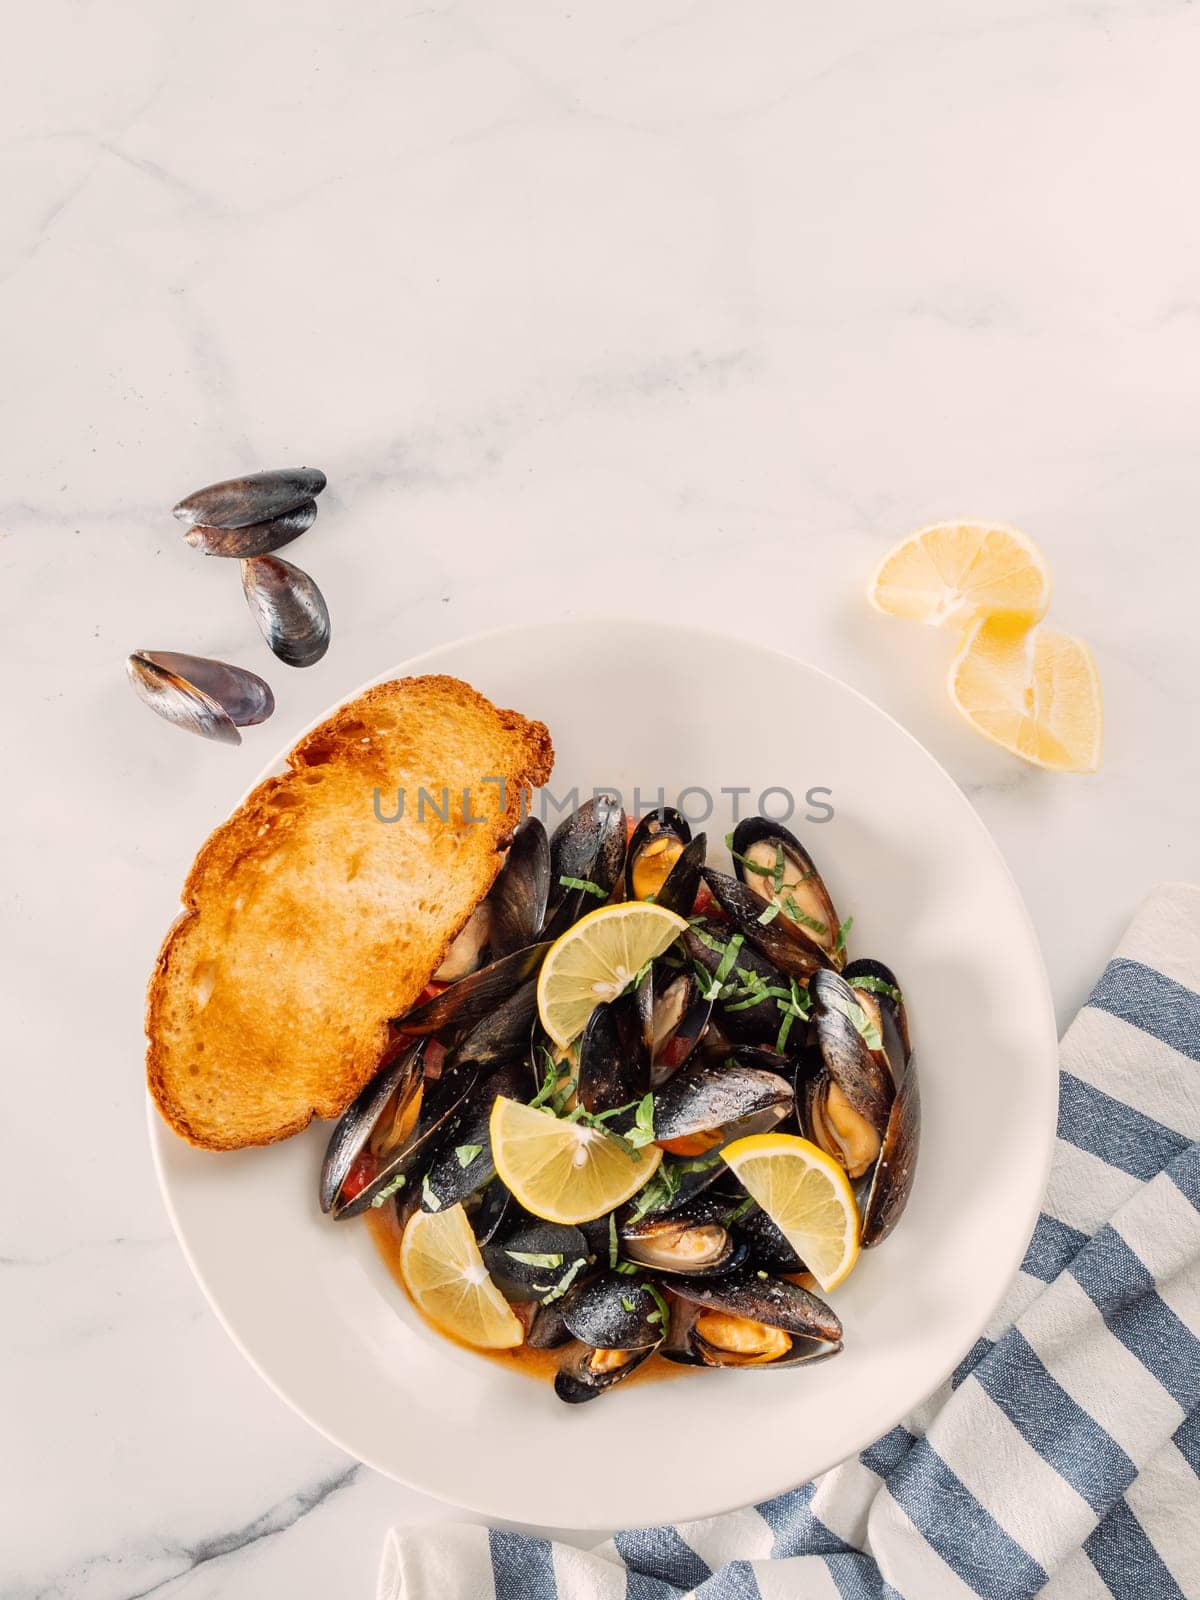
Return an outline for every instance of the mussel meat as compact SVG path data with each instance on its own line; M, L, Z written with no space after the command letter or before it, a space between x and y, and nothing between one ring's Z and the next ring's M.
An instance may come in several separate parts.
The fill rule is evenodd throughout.
M756 1273L744 1273L709 1281L686 1277L661 1280L682 1303L672 1321L670 1343L661 1351L669 1359L686 1364L728 1368L786 1367L832 1355L841 1349L842 1326L839 1318L823 1300L787 1279Z
M780 928L817 952L822 959L839 968L844 962L839 920L831 898L821 876L807 850L783 824L761 816L745 818L734 831L730 841L737 876L763 905L777 905Z
M166 721L206 738L235 745L242 743L239 728L264 722L273 713L275 701L269 685L255 674L224 662L178 652L138 650L129 656L126 664L129 681L140 699Z
M216 527L201 523L193 523L187 529L184 536L187 543L207 555L243 559L272 554L303 534L315 520L318 511L315 499L309 499L274 519L234 528Z
M732 1269L744 1251L739 1251L724 1221L724 1207L702 1198L678 1210L627 1219L617 1225L623 1257L653 1270L683 1275L715 1275Z
M707 867L702 872L703 880L735 931L767 960L776 973L805 980L815 971L829 963L825 952L800 929L783 925L784 918L778 912L763 922L767 909L763 899L756 891L737 878Z
M270 470L222 481L205 487L182 499L173 509L173 515L182 522L221 529L236 528L278 519L320 494L326 486L326 475L319 470L303 467Z
M677 809L665 806L642 818L629 839L622 875L623 894L627 900L652 901L685 916L691 914L700 880L700 871L706 856L706 836L702 834L693 839L688 822Z
M269 555L242 561L243 590L249 607L270 649L284 663L298 668L310 666L320 660L328 650L331 634L328 608L314 580L299 568L277 556Z

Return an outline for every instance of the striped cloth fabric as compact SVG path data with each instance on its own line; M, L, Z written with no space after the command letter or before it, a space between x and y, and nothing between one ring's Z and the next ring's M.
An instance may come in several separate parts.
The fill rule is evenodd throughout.
M889 1434L824 1476L756 1507L700 1523L623 1532L593 1551L476 1525L415 1528L389 1533L380 1578L380 1600L882 1600L1011 1600L1041 1594L1056 1600L1179 1600L1200 1595L1200 889L1176 884L1152 892L1062 1043L1058 1143L1042 1214L1005 1306L946 1385Z

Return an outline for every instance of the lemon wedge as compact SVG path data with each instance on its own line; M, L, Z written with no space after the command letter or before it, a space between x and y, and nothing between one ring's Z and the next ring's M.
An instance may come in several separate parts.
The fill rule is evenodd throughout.
M616 998L647 962L658 958L688 927L685 918L650 902L629 902L603 906L581 918L554 943L543 962L538 978L537 1001L541 1024L558 1046L565 1047L581 1034L596 1004Z
M492 1154L499 1177L522 1207L544 1220L572 1225L600 1218L624 1203L651 1178L662 1160L662 1151L652 1144L633 1153L600 1128L558 1118L499 1095L492 1108L489 1129Z
M1043 617L1049 604L1051 585L1048 568L1039 550L1027 536L1010 527L981 521L943 522L922 529L894 545L883 558L869 586L867 595L873 607L887 614L933 625L967 626L981 616L1005 617L1029 624Z
M492 1349L514 1348L524 1341L524 1327L489 1276L461 1202L441 1212L416 1211L405 1228L401 1245L400 1268L406 1287L419 1310L439 1329L468 1345Z
M843 1169L814 1144L797 1136L778 1133L764 1133L743 1138L727 1146L720 1154L752 1198L776 1224L824 1290L833 1289L847 1277L858 1259L860 1235L859 1215L851 1187Z
M970 724L990 740L1033 764L1061 773L1091 773L1099 768L1103 739L1103 710L1098 672L1090 650L1082 640L1044 627L1027 628L997 619L985 619L968 633L951 667L948 688L953 703Z

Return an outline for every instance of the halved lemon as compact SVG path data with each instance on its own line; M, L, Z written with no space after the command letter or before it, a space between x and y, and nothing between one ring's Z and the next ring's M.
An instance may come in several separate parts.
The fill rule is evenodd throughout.
M537 993L539 1015L546 1032L562 1048L581 1034L596 1004L614 999L648 962L659 957L689 926L684 918L650 902L629 902L603 906L581 918L552 945L540 970Z
M400 1262L403 1279L416 1306L433 1324L454 1338L476 1347L496 1349L511 1348L523 1343L524 1328L488 1274L462 1204L456 1204L440 1212L415 1211L403 1233Z
M933 625L966 626L981 616L1003 616L1031 623L1043 617L1049 604L1051 581L1043 556L1029 538L1011 527L983 522L943 522L922 529L897 543L883 558L869 586L868 598L875 608L888 614Z
M632 1154L602 1129L560 1119L500 1095L494 1102L490 1120L491 1151L499 1176L518 1202L535 1215L555 1223L578 1224L603 1216L632 1197L653 1175L663 1158L659 1147L650 1144Z
M967 636L951 666L948 689L953 703L974 727L992 741L1032 763L1058 772L1091 773L1099 768L1103 739L1103 708L1098 673L1091 652L1082 640L1044 627L1026 628L996 619L982 620Z
M842 1282L851 1271L859 1255L859 1215L851 1187L843 1169L814 1144L795 1135L765 1133L744 1138L727 1146L720 1154L747 1191L778 1226L824 1290L830 1290Z

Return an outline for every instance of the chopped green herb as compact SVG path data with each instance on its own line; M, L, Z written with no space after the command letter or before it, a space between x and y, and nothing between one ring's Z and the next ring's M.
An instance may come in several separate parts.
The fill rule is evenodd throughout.
M786 858L782 843L776 843L776 857L772 880L774 892L778 896L783 886L786 863Z
M758 924L765 926L769 924L779 915L781 908L778 901L771 900L756 919Z
M465 1170L482 1152L484 1146L477 1144L466 1144L455 1147L455 1153L461 1167Z
M631 1298L622 1295L621 1300L622 1308L628 1313L634 1313L636 1306L636 1302Z
M601 899L608 899L608 892L599 885L587 880L569 876L560 876L559 883L564 888L582 891Z
M848 937L854 923L854 917L850 916L840 923L837 932L835 947L835 955L845 950Z
M903 1004L903 997L899 988L883 980L870 975L858 975L847 980L850 987L874 994L888 996L897 1005Z
M760 1280L765 1281L769 1280L769 1275L766 1271L759 1269L756 1275Z
M643 1288L651 1295L657 1305L654 1312L647 1314L647 1323L658 1323L665 1332L670 1320L670 1313L666 1302L659 1290L653 1283L648 1281L643 1284Z
M727 1216L726 1225L731 1226L739 1221L757 1207L757 1203L752 1197L748 1196Z
M553 1269L563 1265L565 1258L564 1253L548 1253L528 1252L506 1249L504 1253L512 1259L527 1265L535 1267Z
M379 1208L390 1198L398 1192L408 1182L405 1173L400 1173L386 1184L371 1201L372 1208Z
M796 923L822 936L827 935L829 931L828 925L824 922L803 911L790 893L784 896L784 905L790 919Z
M422 1192L423 1200L429 1210L436 1212L441 1209L442 1203L432 1188L428 1173L422 1179Z
M613 1265L615 1271L623 1275L635 1275L640 1273L643 1269L640 1264L623 1260L617 1260Z
M615 1212L611 1212L608 1219L609 1229L609 1264L611 1268L616 1268L618 1264L618 1237L615 1216Z
M588 1262L587 1258L576 1258L555 1287L548 1293L544 1295L542 1303L549 1304L564 1295L580 1272L587 1266Z

